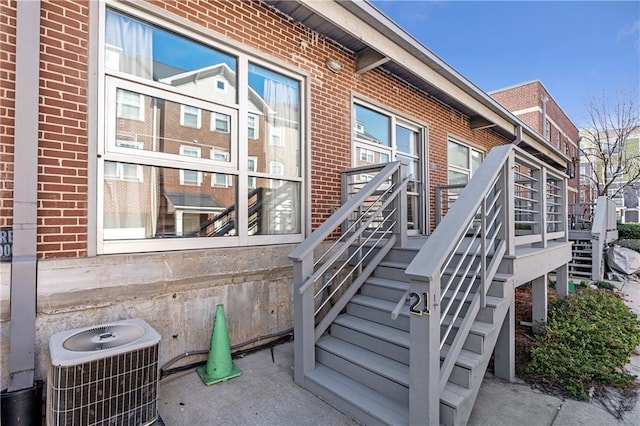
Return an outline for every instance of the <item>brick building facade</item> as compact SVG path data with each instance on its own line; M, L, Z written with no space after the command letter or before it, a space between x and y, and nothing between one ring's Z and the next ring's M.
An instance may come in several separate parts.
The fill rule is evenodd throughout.
M576 203L580 202L579 191L579 131L575 125L541 82L537 80L489 92L492 97L542 136L556 148L565 153L571 159L567 166L567 172L570 177L569 181L569 203Z
M414 232L427 235L434 226L435 187L449 183L454 172L472 176L474 152L479 159L495 146L512 142L520 134L524 143L561 169L576 153L577 130L552 100L547 105L547 116L553 127L551 140L540 138L539 112L512 115L445 64L436 65L425 47L406 41L410 38L368 4L321 2L310 7L312 17L349 22L368 44L384 51L406 53L431 73L423 73L424 82L393 71L402 58L387 57L388 66L364 66L371 47L358 51L331 31L295 19L289 9L297 2L229 1L188 2L178 1L130 2L36 2L40 21L21 24L16 16L22 2L2 0L0 94L0 228L24 228L15 214L17 182L27 178L16 153L21 95L16 80L18 58L31 48L39 51L39 70L30 75L37 90L37 159L37 221L35 253L37 259L36 338L36 377L46 377L48 337L59 330L141 316L162 335L161 362L187 350L208 346L215 305L224 303L232 345L287 330L292 326L290 250L328 217L340 203L340 171L358 164L401 159L413 169L418 207ZM221 208L207 204L195 209L196 227L232 206L235 231L221 235L180 233L170 192L181 194L184 201L194 188L199 200L217 198ZM203 86L194 90L167 83L165 78L219 64L222 57L233 69L232 95L217 98ZM137 114L147 136L159 127L161 104L173 106L166 110L178 151L149 146L162 140L159 135L138 139L136 147L118 142L128 138L118 134L124 124L121 111ZM8 360L10 333L10 291L14 261L0 262L0 356ZM217 146L213 113L229 116L228 153L217 158L200 148L199 156L184 154L177 145ZM266 187L272 198L260 205L265 226L256 231L251 190ZM17 37L24 27L41 28L37 46L21 47ZM201 114L197 135L179 126ZM453 165L449 153L453 146L465 155L461 164ZM373 20L395 32L393 37L375 31ZM163 169L168 187L150 185ZM10 366L3 362L0 386L5 387ZM211 182L220 175L228 185L221 189ZM543 87L537 84L530 98L538 101ZM328 58L340 64L338 72L327 67ZM253 137L256 127L271 136ZM140 133L136 126L128 126L128 135ZM135 43L138 52L127 51Z

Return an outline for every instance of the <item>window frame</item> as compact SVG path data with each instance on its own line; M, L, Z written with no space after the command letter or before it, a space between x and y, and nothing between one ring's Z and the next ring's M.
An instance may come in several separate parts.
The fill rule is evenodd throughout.
M450 136L447 139L447 181L449 185L449 172L452 171L458 173L467 175L467 184L472 177L474 173L472 164L473 152L480 154L481 163L485 158L487 153L483 150L470 144L464 142L454 137ZM449 142L454 143L467 148L467 167L463 167L456 165L452 165L449 160Z
M408 197L418 197L421 211L415 212L417 224L417 228L408 230L408 235L428 235L430 231L429 227L430 217L430 206L428 186L429 174L425 167L428 162L428 126L401 114L389 107L378 104L361 96L355 96L351 98L352 160L352 166L357 166L358 160L362 161L362 151L366 150L374 153L374 165L376 161L375 155L387 156L389 162L398 160L398 155L418 161L418 171L421 176L414 176L412 180L416 187L416 191L407 191ZM357 121L355 113L355 104L388 117L389 121L389 146L379 143L370 142L367 138L360 136L365 134L364 123ZM397 142L397 127L403 127L416 133L418 138L417 153L412 154L399 150ZM361 178L367 174L360 174Z
M207 30L169 15L160 17L154 13L152 7L143 3L129 3L99 2L99 28L105 28L106 10L124 14L131 18L186 38L237 58L236 96L234 100L200 99L197 94L187 93L167 84L128 74L122 71L106 69L104 60L105 36L101 31L98 46L98 82L94 93L98 97L97 118L94 123L95 152L99 156L95 171L99 188L95 200L95 209L90 213L96 226L90 232L95 232L95 254L123 253L223 247L235 247L297 243L303 240L311 221L311 214L307 207L310 202L310 164L308 108L310 74L267 55L256 55L256 51L247 46L231 44ZM297 175L286 175L281 178L297 185L299 192L299 232L287 234L249 235L246 231L246 218L247 200L239 195L237 199L239 234L229 237L127 240L104 240L103 215L104 194L102 188L104 161L124 161L145 166L180 168L196 163L198 172L223 172L238 177L237 194L243 194L247 189L248 130L244 118L250 110L249 101L241 94L249 88L247 63L253 63L297 82L299 90L299 136L300 162ZM116 147L113 141L116 131L115 127L108 124L116 119L107 111L113 108L110 84L116 87L132 86L145 96L152 96L199 107L208 111L211 104L216 106L215 111L229 112L232 118L231 133L231 160L228 164L216 162L207 158L180 159L178 155L144 150L133 153L131 149ZM250 173L254 178L274 178L267 173ZM224 81L226 90L229 83Z

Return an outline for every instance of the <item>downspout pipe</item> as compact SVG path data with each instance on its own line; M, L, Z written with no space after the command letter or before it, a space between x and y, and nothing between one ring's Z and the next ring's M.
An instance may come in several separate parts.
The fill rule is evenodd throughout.
M548 140L546 135L549 130L547 127L547 103L549 99L546 95L547 94L543 94L541 98L542 105L541 109L542 109L541 115L542 123L541 122L542 133L543 139L544 139L550 142L550 137Z
M9 376L8 393L34 387L35 366L37 251L37 189L39 86L39 54L40 20L41 4L40 0L17 0L16 37L15 103L13 221L13 239L11 273L10 308L10 333Z
M522 136L523 130L521 125L517 125L515 128L515 134L516 138L511 143L517 146L523 141Z

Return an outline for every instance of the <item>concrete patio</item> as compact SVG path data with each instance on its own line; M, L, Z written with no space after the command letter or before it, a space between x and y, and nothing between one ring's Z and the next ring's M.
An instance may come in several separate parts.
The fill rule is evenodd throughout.
M188 371L165 377L160 383L159 411L162 422L168 426L229 425L352 425L356 423L293 382L293 343L284 343L273 348L273 360L269 349L256 352L233 361L242 371L242 376L216 385L205 386L195 371ZM516 425L540 426L545 425L568 426L640 425L640 404L625 414L623 420L618 420L597 402L582 402L558 398L533 389L523 382L507 383L494 378L488 374L485 378L469 421L469 425L511 426ZM640 316L640 284L636 282L617 283L629 307ZM640 377L640 356L636 355L628 366L629 370Z

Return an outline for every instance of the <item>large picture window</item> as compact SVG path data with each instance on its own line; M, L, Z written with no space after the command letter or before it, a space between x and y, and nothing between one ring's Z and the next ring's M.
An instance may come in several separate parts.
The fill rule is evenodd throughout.
M302 239L303 136L302 78L294 73L262 62L241 52L226 51L215 47L216 41L182 35L175 27L169 31L119 10L106 9L104 59L101 69L104 77L105 132L99 148L103 185L98 199L99 253L103 253L297 242ZM247 61L242 73L238 74L240 60ZM240 101L237 93L248 93L248 99Z

